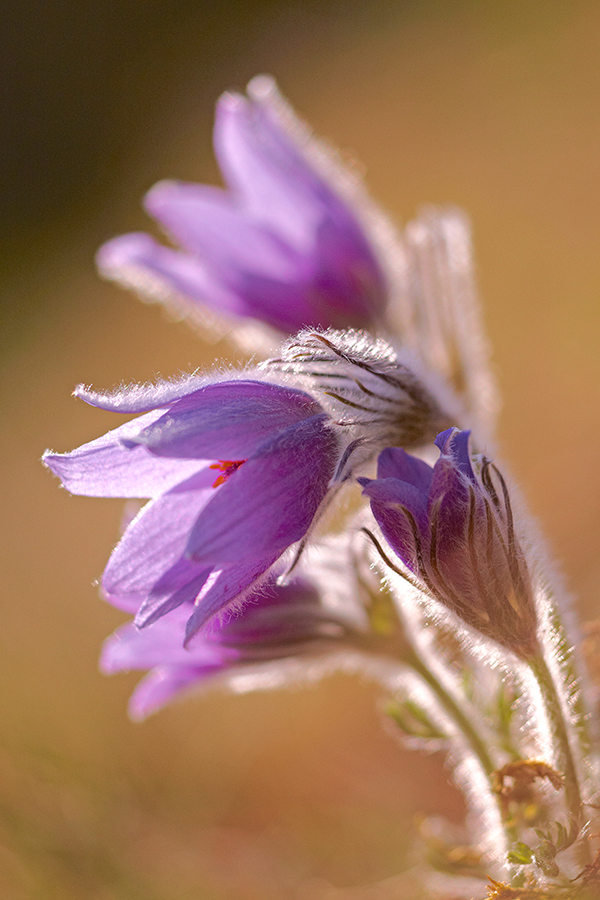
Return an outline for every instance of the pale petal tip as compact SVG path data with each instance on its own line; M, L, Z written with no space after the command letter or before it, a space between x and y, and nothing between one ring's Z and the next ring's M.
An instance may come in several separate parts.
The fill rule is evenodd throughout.
M43 454L41 458L41 463L47 468L55 475L60 476L59 472L56 470L60 459L60 455L50 450L46 450Z
M277 83L273 76L266 74L259 74L251 79L247 86L247 92L249 97L258 102L270 99L274 97L279 97L279 91Z
M134 232L116 237L103 244L96 253L95 262L100 275L105 278L112 280L117 280L122 277L123 271L139 258L145 258L155 245L155 241L148 235L142 232Z
M235 91L225 91L219 98L217 105L217 115L224 113L234 113L239 112L245 109L248 101L243 95Z
M151 704L146 697L144 692L138 697L138 689L136 689L129 702L127 709L129 719L134 723L140 723L154 713L158 712L160 706ZM166 705L164 703L160 705Z
M91 385L80 384L75 387L72 393L72 396L82 400L88 404L94 406L98 406L101 400L106 397L106 394L94 390Z
M163 179L152 186L147 192L144 197L143 205L146 212L153 216L160 211L165 200L172 200L174 194L179 192L183 186L185 188L185 183L175 179Z
M114 654L115 635L111 635L104 643L101 650L101 654L98 663L99 670L102 674L111 675L123 668L115 661Z
M178 686L173 684L169 684L170 679L168 670L159 667L154 669L139 683L131 697L128 706L128 716L135 723L141 722L167 705L179 691Z

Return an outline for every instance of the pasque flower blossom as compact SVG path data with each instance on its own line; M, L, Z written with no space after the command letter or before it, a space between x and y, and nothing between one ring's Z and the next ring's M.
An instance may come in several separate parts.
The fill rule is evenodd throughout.
M254 318L290 334L304 327L370 327L380 322L387 299L386 278L360 214L360 204L348 196L350 178L309 135L280 98L272 80L263 76L250 81L248 95L224 94L217 107L214 137L215 151L229 189L175 182L160 182L146 196L146 208L183 250L168 249L147 235L136 233L117 238L102 247L97 258L103 275L163 301L183 298L229 316Z
M450 428L436 437L440 456L434 467L398 448L388 448L379 455L376 479L359 478L366 496L370 498L372 511L389 545L422 590L440 602L478 632L508 648L526 660L537 653L536 614L530 577L522 548L516 534L509 494L503 478L493 464L483 456L475 470L469 449L469 432Z
M257 584L286 549L306 535L327 492L340 455L340 442L321 406L306 392L264 381L236 380L208 383L196 375L179 382L127 389L112 395L99 395L81 388L76 393L92 405L125 413L144 413L139 417L66 455L47 453L43 460L72 493L84 495L151 498L128 527L107 564L102 583L104 594L118 607L136 613L136 625L146 626L176 607L188 604L188 638L211 616L242 597Z
M374 355L383 353L382 347L366 338L341 341L340 335L330 332L299 337L300 345L292 344L289 353L303 365L331 368L321 351L338 360L340 352L348 372L341 383L325 372L300 376L295 363L263 366L225 381L195 375L177 382L127 388L112 394L98 394L81 387L74 393L94 406L123 413L141 413L137 418L68 454L47 453L43 460L73 494L151 499L129 526L109 559L102 581L103 592L114 605L136 614L135 624L142 628L183 604L192 603L187 630L188 639L210 618L230 604L243 600L287 549L297 543L299 555L314 522L342 482L349 482L352 473L390 440L411 448L430 440L446 417L435 398L390 351L378 368Z
M134 691L130 703L130 714L135 719L143 718L166 704L182 692L207 684L218 676L234 674L242 668L284 658L322 653L340 643L356 629L356 623L339 609L328 607L322 600L315 586L304 578L297 578L287 585L278 585L272 574L259 589L249 594L242 609L222 614L221 618L200 631L184 646L186 622L190 615L190 601L168 613L148 628L140 630L132 624L125 624L105 642L101 659L101 669L108 673L132 669L151 670Z

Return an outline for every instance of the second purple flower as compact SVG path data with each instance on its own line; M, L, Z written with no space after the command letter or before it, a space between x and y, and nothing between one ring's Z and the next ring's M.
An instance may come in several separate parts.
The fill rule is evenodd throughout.
M218 103L214 135L215 151L229 189L171 181L158 183L146 196L146 208L183 251L163 247L147 234L128 234L108 242L98 254L101 273L158 300L177 303L178 298L232 317L255 318L287 334L305 327L376 327L381 321L388 296L387 280L356 197L356 179L340 168L329 153L315 142L279 96L273 80L263 76L250 81L247 96L225 93Z

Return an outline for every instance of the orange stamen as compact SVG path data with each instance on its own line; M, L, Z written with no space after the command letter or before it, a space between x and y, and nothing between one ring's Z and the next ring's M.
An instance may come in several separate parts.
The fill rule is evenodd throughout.
M215 481L212 486L214 489L227 481L227 479L247 460L243 459L241 460L221 460L209 466L210 469L220 470L222 473Z

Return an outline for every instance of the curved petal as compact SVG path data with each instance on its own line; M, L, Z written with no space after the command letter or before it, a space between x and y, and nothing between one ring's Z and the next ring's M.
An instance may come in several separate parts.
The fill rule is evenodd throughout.
M451 428L440 434L436 437L435 442L443 456L449 457L455 464L460 472L473 482L476 481L471 462L470 442L471 430L460 430L457 428Z
M431 466L400 448L385 448L378 457L377 472L378 479L384 479L395 478L410 484L425 494L429 491L433 470Z
M380 480L358 479L363 485L363 493L371 498L371 510L386 540L395 553L411 571L416 572L416 561L418 553L426 551L429 546L429 532L427 514L427 497L414 486L396 479L389 478Z
M255 219L270 224L296 248L305 251L313 245L316 225L323 212L323 202L320 195L329 193L321 179L315 174L281 124L275 121L275 115L266 105L236 94L223 94L217 105L214 134L215 152L228 184L242 196L245 205Z
M337 220L340 216L331 215L322 220L317 227L315 247L315 280L326 300L327 324L334 328L355 327L369 327L376 316L382 314L387 303L388 287L380 266L360 227L354 220L345 216L341 222Z
M270 573L268 580L260 584L260 588L247 595L241 609L234 608L228 615L224 613L219 624L219 640L229 645L233 643L237 646L251 645L269 639L270 635L275 639L284 637L290 629L299 636L308 630L314 633L314 627L308 628L307 622L313 627L322 610L321 598L315 586L306 580L297 578L286 584L280 585L276 583L275 573Z
M429 510L435 504L441 504L441 507L453 510L458 518L451 526L459 528L459 519L464 517L466 509L469 503L469 483L462 475L452 456L442 455L435 464L432 475L428 501Z
M193 475L203 465L197 460L185 460L160 457L150 453L144 446L132 444L125 446L123 442L128 441L146 424L153 422L162 414L158 411L123 425L69 453L57 454L47 451L43 457L43 461L71 493L85 496L136 498L152 498L158 496Z
M215 473L206 468L186 482L146 505L140 513L131 523L113 552L104 571L102 582L103 589L109 600L114 595L143 600L156 584L183 556L189 533L202 508L211 497L211 482ZM180 582L172 586L174 590L181 586Z
M181 559L160 578L142 602L135 616L135 625L139 628L144 628L151 625L176 608L194 601L211 574L211 567L204 567L185 559Z
M191 532L186 553L195 561L219 565L232 565L241 561L281 552L306 534L325 494L339 456L337 438L327 426L325 416L313 416L290 427L267 442L233 474L202 511Z
M296 279L299 262L298 254L275 233L250 220L243 207L230 195L217 188L181 182L165 181L154 186L146 196L145 205L148 212L162 223L170 234L189 251L207 258L211 267L219 270L224 280L231 284L237 283L235 273L238 269L246 273L265 273L275 280L288 281Z
M235 287L246 305L246 315L254 317L284 332L294 333L304 326L317 328L363 326L366 320L353 318L351 309L338 310L336 307L344 306L344 300L327 288L316 283L314 277L312 260L302 260L302 266L298 267L297 277L294 281L286 282L275 280L266 274L238 273Z
M135 721L141 721L165 706L177 696L191 688L196 684L218 674L225 666L220 664L197 667L192 666L162 667L155 668L139 683L131 697L128 708L131 719Z
M214 133L215 151L230 191L206 186L168 181L157 184L146 196L145 206L187 254L162 246L147 234L134 233L109 241L96 257L101 274L156 300L185 308L185 300L197 301L229 316L254 317L290 334L304 327L367 327L382 314L390 292L387 277L370 240L353 173L345 172L329 151L312 139L307 128L298 121L278 93L273 80L263 76L249 82L248 97L227 93L218 102Z
M322 412L322 408L307 394L301 391L265 382L245 381L232 381L208 385L187 398L178 401L164 414L138 433L134 441L147 447L153 454L202 459L236 459L247 458L269 437L293 424Z
M104 642L100 660L100 667L103 672L111 674L117 671L129 671L135 669L150 669L156 666L194 666L219 664L224 655L218 644L196 640L192 647L184 648L185 627L189 614L189 608L179 607L149 627L140 630L132 624L125 624Z
M194 393L211 382L209 377L192 374L174 381L160 381L156 383L137 384L121 387L113 391L105 392L98 392L81 384L73 391L74 395L94 407L126 414L136 414L155 411L157 416L161 414L161 408L173 403ZM138 418L137 422L146 421Z
M356 200L348 201L337 186L356 182L355 178L342 171L333 154L313 139L308 128L299 121L280 95L273 78L258 76L249 83L247 91L249 99L227 93L218 104L214 136L216 153L228 182L240 192L248 209L261 221L267 221L296 247L302 248L311 264L315 286L328 296L332 305L323 326L341 327L368 323L386 305L387 289L380 265L355 212ZM336 314L344 313L338 323Z
M295 331L301 326L361 326L369 322L375 309L384 306L384 290L381 273L361 231L353 220L334 206L315 223L311 247L300 254L282 239L279 228L261 225L243 203L218 189L200 185L172 182L160 182L146 196L146 209L165 226L171 235L191 252L203 256L207 261L206 265L226 288L239 296L239 313L260 318L285 331Z
M261 584L263 576L278 559L279 553L264 558L214 571L211 575L205 587L195 601L195 608L187 623L186 632L186 643L190 641L202 626L206 624L208 620L227 606L245 598L249 589L254 589Z
M101 247L96 257L97 265L101 275L154 300L167 303L175 295L181 295L207 304L230 315L246 315L244 303L235 292L230 291L222 280L216 276L213 270L196 257L165 247L145 233L132 233L115 238Z
M424 528L427 524L427 495L413 485L395 478L373 479L359 478L359 482L363 487L363 492L378 508L383 506L396 508L405 507Z

